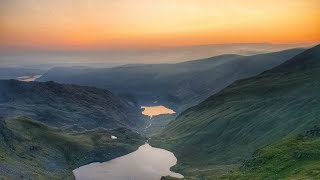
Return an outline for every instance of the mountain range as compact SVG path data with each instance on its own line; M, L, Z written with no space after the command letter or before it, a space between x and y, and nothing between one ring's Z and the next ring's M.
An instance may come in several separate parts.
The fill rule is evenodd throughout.
M107 89L117 94L131 94L137 98L139 103L143 105L160 104L171 108L178 112L199 103L209 96L214 94L237 80L253 76L279 65L288 59L300 53L304 49L292 49L283 51L250 56L232 55L223 55L205 59L173 64L162 64L128 65L111 68L103 68L97 69L91 68L87 69L83 68L54 68L50 70L41 77L38 81L53 81L61 83L69 83L90 86L94 86L100 88Z

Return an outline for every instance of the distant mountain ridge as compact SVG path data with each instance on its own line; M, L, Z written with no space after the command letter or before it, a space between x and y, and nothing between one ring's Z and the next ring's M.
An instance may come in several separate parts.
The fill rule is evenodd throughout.
M297 135L307 129L319 124L320 110L320 45L318 45L292 58L279 66L254 77L238 81L229 86L218 93L210 97L203 102L181 113L179 117L175 120L171 121L158 137L153 138L151 143L171 151L176 155L179 160L177 169L183 174L187 176L196 176L202 174L197 169L209 169L221 165L229 165L241 163L246 159L249 158L254 151L264 146L278 142L282 139Z
M6 118L18 117L21 116L30 117L41 122L58 127L69 127L76 126L88 129L91 129L99 127L112 128L125 127L130 129L140 127L143 123L140 117L141 109L136 103L114 95L109 91L91 87L72 85L64 85L52 82L40 83L42 82L22 82L14 80L0 80L0 116Z
M280 64L303 51L303 49L291 49L285 51L248 56L232 55L223 55L205 59L173 64L157 64L135 65L127 65L113 68L101 69L89 69L55 68L51 69L38 80L41 81L54 81L62 83L69 83L83 85L93 86L106 89L118 94L125 93L131 94L135 96L142 105L149 105L156 101L160 104L170 107L179 112L202 101L206 98L216 93L233 82L237 80L253 76L272 68Z
M202 45L180 46L176 47L172 46L155 48L150 47L129 49L124 48L118 49L96 49L66 50L65 48L53 50L48 50L37 52L32 50L15 48L8 48L0 47L0 66L11 65L37 65L41 64L48 68L55 64L61 66L70 66L70 60L72 60L72 64L96 67L108 67L121 64L144 63L174 63L181 62L192 59L200 59L212 56L216 56L225 54L229 54L252 55L270 52L283 51L281 50L296 48L310 48L315 43L299 44L282 44L260 43L229 43L227 44L210 44Z

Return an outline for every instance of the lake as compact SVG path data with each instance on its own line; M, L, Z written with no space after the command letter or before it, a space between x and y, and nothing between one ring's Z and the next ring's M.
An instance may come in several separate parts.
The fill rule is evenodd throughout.
M139 149L131 153L121 157L119 157L109 161L101 163L94 163L86 165L74 170L73 172L77 180L159 180L163 176L170 176L178 178L183 178L182 174L175 173L170 171L170 167L174 166L177 162L177 160L173 153L159 148L155 148L146 143L138 148Z
M43 75L31 75L29 76L25 76L17 77L16 79L20 81L30 82L34 81L42 76Z
M173 114L176 112L164 106L160 105L161 106L144 106L140 107L144 109L145 110L141 113L148 116L150 116L151 119L154 116L165 114Z

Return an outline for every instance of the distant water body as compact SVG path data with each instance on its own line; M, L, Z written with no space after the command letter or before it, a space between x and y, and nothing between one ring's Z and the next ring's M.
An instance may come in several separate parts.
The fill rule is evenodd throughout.
M28 76L23 76L15 78L17 79L17 80L26 82L30 82L34 81L42 76L43 75L32 75Z
M141 108L145 110L141 113L143 114L151 117L152 118L154 116L165 114L173 114L176 112L164 106L160 105L161 106L142 106Z
M177 160L173 153L170 152L163 149L155 148L146 143L140 147L136 151L126 155L103 163L94 163L86 165L74 170L73 172L75 176L76 180L160 180L162 176L169 176L179 178L183 178L182 174L175 173L170 171L170 167L174 166L177 162Z

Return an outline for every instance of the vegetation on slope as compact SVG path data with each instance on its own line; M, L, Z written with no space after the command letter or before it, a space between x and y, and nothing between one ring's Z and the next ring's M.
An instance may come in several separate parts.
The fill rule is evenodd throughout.
M161 133L162 130L166 127L168 123L174 120L178 116L175 114L164 114L160 115L154 116L151 118L148 116L144 116L145 122L146 122L144 127L142 127L139 131L139 133L147 137L152 137L157 135Z
M320 136L299 136L294 138L293 137L285 139L279 142L256 151L253 156L250 160L244 162L240 170L234 171L228 175L223 178L228 179L241 179L245 180L250 179L320 179Z
M188 176L184 179L211 179L234 180L244 180L279 179L287 180L294 179L320 179L320 128L316 129L317 134L312 136L301 134L297 136L291 136L283 139L277 142L257 150L253 153L251 158L243 162L242 165L225 167L223 166L218 166L205 169L200 169L196 167L192 168L184 169ZM176 179L170 177L163 177L162 180L167 180Z
M162 147L171 151L177 156L178 161L178 165L175 170L188 177L188 175L200 174L205 170L214 171L220 167L237 164L239 164L251 156L254 151L268 144L272 144L285 137L298 134L305 129L308 129L319 121L320 109L320 45L304 52L276 68L249 79L239 81L230 86L196 106L182 113L176 120L171 122L157 138L153 138L151 142L153 145ZM213 174L207 172L203 174Z
M145 140L137 134L123 128L114 130L96 129L89 131L78 132L63 130L57 128L53 128L27 118L19 118L17 119L0 120L0 179L63 179L75 179L71 171L81 166L93 162L102 162L124 155L133 151L143 144ZM111 139L111 135L115 136L119 139L115 140Z

